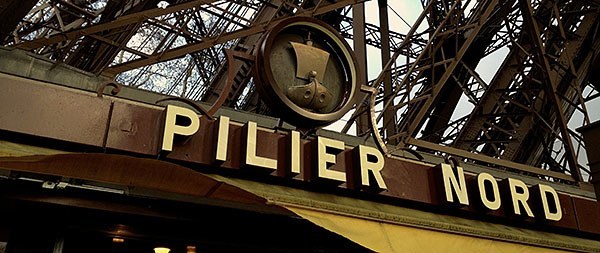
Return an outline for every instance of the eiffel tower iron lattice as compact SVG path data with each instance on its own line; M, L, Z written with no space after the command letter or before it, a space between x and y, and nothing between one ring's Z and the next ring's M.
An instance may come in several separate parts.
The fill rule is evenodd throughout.
M254 54L264 33L279 21L292 16L316 17L330 25L352 45L362 74L357 78L369 92L344 119L341 131L368 139L374 137L388 154L419 151L439 155L452 155L466 161L569 184L585 183L590 180L590 171L585 159L582 137L572 129L590 124L591 118L600 114L599 96L600 84L600 1L526 0L507 1L491 0L423 0L420 4L421 15L409 25L398 24L397 10L386 0L372 2L359 0L172 0L168 1L148 0L8 0L0 9L0 35L4 46L28 51L69 66L113 79L124 85L213 104L225 86L230 72L236 74L223 106L264 114L273 113L261 101L252 77L253 61L238 61L228 66L224 50L229 49L245 54ZM366 73L374 70L381 74L370 80ZM374 24L365 22L371 16L380 18ZM485 70L494 61L498 67Z

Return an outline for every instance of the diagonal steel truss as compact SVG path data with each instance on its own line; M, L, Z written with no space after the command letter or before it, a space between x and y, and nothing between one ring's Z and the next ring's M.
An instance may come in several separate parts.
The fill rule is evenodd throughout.
M423 11L407 33L397 31L389 22L387 0L378 0L379 25L365 23L365 2L358 0L167 0L57 0L25 1L13 0L0 7L0 16L4 22L0 27L3 45L24 49L89 72L114 78L125 85L199 101L214 102L224 86L228 71L236 73L232 90L226 99L225 106L261 113L269 113L255 91L249 63L239 62L227 70L223 48L251 54L264 31L281 19L291 16L311 16L324 20L336 28L355 47L362 70L373 68L372 57L367 62L366 48L374 49L382 54L383 70L377 78L367 81L366 73L360 78L377 93L357 105L342 131L347 132L354 126L359 136L381 136L380 140L392 152L410 149L442 155L454 155L468 161L568 183L589 181L589 170L580 156L584 153L582 139L573 129L590 123L590 110L599 109L587 107L598 94L599 47L600 1L528 0L505 1L495 0L428 0L422 2ZM490 57L502 62L492 79L483 78L479 66ZM374 116L374 126L371 130L364 122ZM374 101L373 111L366 107L369 98Z

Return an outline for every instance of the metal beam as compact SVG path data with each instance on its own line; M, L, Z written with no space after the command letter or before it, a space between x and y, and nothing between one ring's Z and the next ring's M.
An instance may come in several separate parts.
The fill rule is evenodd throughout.
M545 84L543 86L554 107L554 112L558 117L557 121L562 138L562 142L565 149L567 162L568 162L571 174L576 181L583 181L578 166L578 162L574 147L569 132L566 119L556 90L557 85L555 79L550 77L550 73L553 72L546 54L546 50L544 44L541 39L540 29L536 20L534 19L533 10L530 0L520 0L521 11L523 14L524 20L524 24L531 39L534 45L535 52L542 69L541 74L545 80Z
M0 41L5 41L10 35L17 26L17 25L35 5L39 0L4 0L0 5L0 20L3 20L0 23Z
M119 73L155 63L179 58L187 54L197 52L217 44L223 43L235 39L248 36L266 31L270 27L284 18L275 18L272 20L255 24L247 28L244 28L230 32L224 33L216 37L211 38L207 38L203 41L199 43L186 45L154 54L146 58L134 60L107 68L102 74L108 76L113 76ZM301 10L294 16L314 16L319 15L347 6L362 2L362 0L343 0L335 3L318 6L314 9Z
M366 35L365 14L365 8L364 3L357 3L352 8L352 20L354 51L357 58L357 64L359 69L358 82L362 85L366 85L368 78L368 66L366 50L366 44L365 39ZM358 137L369 131L368 130L368 118L367 114L361 114L356 121L356 133ZM363 103L358 103L355 110L365 110Z
M46 45L50 45L78 38L84 36L94 34L113 29L140 22L146 19L152 18L188 9L198 7L215 2L217 0L196 0L189 2L170 6L164 9L156 8L144 11L132 13L127 15L121 16L111 21L73 30L68 32L60 33L50 36L47 38L42 38L17 44L15 47L26 50L30 50L41 47Z
M462 58L469 48L471 44L475 39L479 33L479 31L485 24L498 3L498 0L491 0L485 9L482 14L478 16L478 20L470 31L467 37L461 46L453 60L447 68L445 72L433 87L429 98L424 103L417 114L412 119L406 130L408 136L414 136L418 133L416 131L423 123L425 115L429 113L432 106L437 100L440 92L452 74L454 70L459 64Z
M501 166L506 168L515 169L524 172L533 173L533 174L546 176L573 182L573 178L568 175L558 172L551 171L514 162L495 158L479 154L472 153L464 150L440 145L433 143L425 141L412 138L408 138L406 141L407 144L432 150L436 150L447 154L478 161L484 162Z
M383 126L386 138L396 133L396 113L393 109L394 105L394 90L392 82L392 74L391 69L383 70L384 79L383 77L384 102L391 105L383 110ZM389 28L388 7L387 0L378 0L380 30L381 38L381 63L383 67L390 59L390 43ZM388 139L388 144L393 145L397 144L397 141L393 139Z

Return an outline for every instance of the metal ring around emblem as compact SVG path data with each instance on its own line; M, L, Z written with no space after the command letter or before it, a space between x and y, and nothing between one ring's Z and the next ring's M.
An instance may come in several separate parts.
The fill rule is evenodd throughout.
M302 127L314 127L326 125L339 119L347 113L353 106L359 94L359 87L357 83L358 69L354 55L349 46L337 32L324 22L309 17L294 17L283 20L266 33L261 42L256 57L255 71L257 90L261 93L261 98L285 120ZM308 62L314 66L315 70L311 70L308 78L294 69L293 73L284 70L283 74L289 75L293 78L305 79L306 87L314 84L314 88L304 90L296 88L300 85L282 84L276 81L282 79L274 73L274 68L282 67L276 61L281 60L278 55L271 54L283 52L272 50L275 43L281 44L289 43L288 56L292 55L292 50L306 50L306 48L314 47L318 49L313 51L325 51L328 57L324 67L319 62ZM291 100L289 93L297 90L300 98L314 96L312 103L308 102L303 104ZM303 39L311 42L304 45L303 41L298 39L301 33L307 33L309 37ZM307 59L299 59L297 52L295 65L298 70L299 61ZM327 78L339 82L339 86L327 82ZM318 105L319 102L327 102L329 98L332 102L328 105ZM287 41L286 38L295 36L297 41ZM309 52L307 57L309 61L313 60L309 56L315 53ZM315 108L327 108L322 112ZM321 92L318 98L316 92ZM328 89L333 90L330 95ZM312 108L305 108L312 105Z

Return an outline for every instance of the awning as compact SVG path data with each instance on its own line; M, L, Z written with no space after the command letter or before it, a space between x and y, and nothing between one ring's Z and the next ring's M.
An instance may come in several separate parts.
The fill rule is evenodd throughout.
M139 158L123 155L96 153L69 153L48 149L13 143L0 140L0 175L13 177L7 173L25 174L31 173L55 178L59 178L61 184L65 187L100 189L114 193L121 192L133 196L182 201L217 206L235 208L266 213L292 215L293 213L277 205L267 205L265 199L240 188L224 183L180 165L150 158ZM71 179L75 179L79 184L70 184Z
M16 171L68 177L115 185L153 189L159 192L169 192L217 202L202 202L206 204L228 204L232 208L257 208L262 211L295 214L317 225L347 238L376 252L559 252L563 251L600 252L600 242L586 239L520 228L444 215L370 201L310 191L283 186L196 172L182 166L154 159L137 158L128 156L104 154L60 154L56 151L36 149L32 147L0 141L0 168Z
M567 251L590 252L600 252L600 242L591 240L545 232L526 229L438 214L407 208L324 193L318 193L282 186L266 184L247 180L227 178L222 176L209 175L218 180L249 191L266 199L271 203L282 206L302 217L322 227L345 237L376 252L562 252Z
M374 221L337 214L301 208L291 207L287 208L316 224L329 230L349 238L349 239L377 252L541 252L561 252L563 251L557 250L501 241L496 239L486 239L474 237L407 226Z

